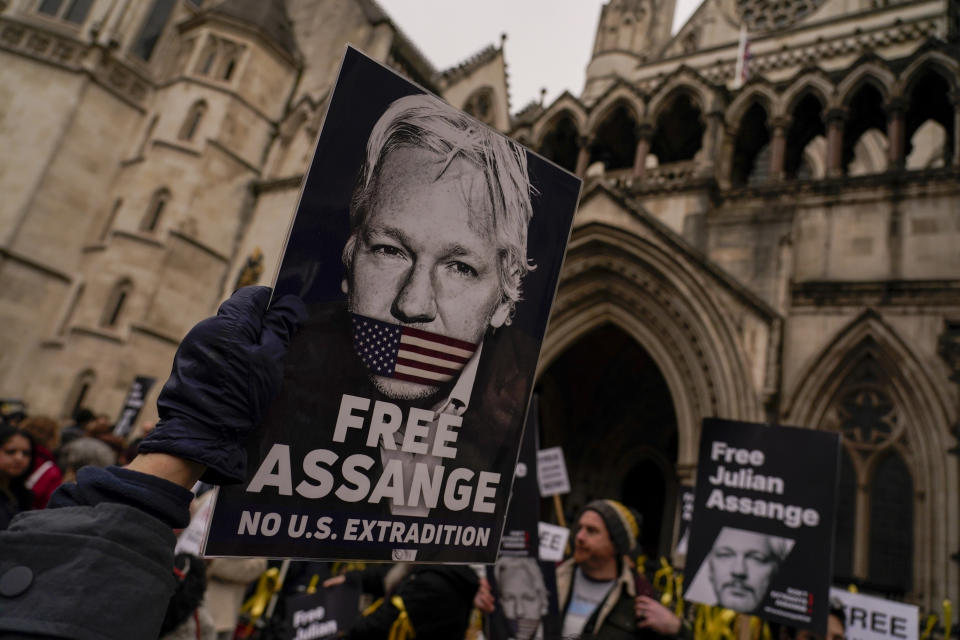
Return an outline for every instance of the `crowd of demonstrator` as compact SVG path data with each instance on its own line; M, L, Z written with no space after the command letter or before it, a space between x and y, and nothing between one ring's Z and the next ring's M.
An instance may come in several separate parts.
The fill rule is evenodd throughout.
M0 405L0 530L5 529L14 515L22 511L45 508L54 490L62 483L74 481L78 469L87 466L106 467L110 465L124 465L135 456L139 440L153 428L153 423L144 423L130 440L113 435L113 425L107 415L96 415L88 409L80 409L66 424L44 415L31 416L27 414L21 405Z
M191 535L191 517L210 500L199 481L238 482L243 476L243 441L256 427L279 386L288 339L303 319L302 304L281 297L268 307L270 289L248 286L221 306L218 316L197 324L180 345L171 375L157 400L161 422L152 430L141 427L129 444L111 435L110 421L82 411L62 430L56 420L7 411L0 427L0 637L145 640L183 638L226 640L245 637L236 621L245 592L266 567L265 560L233 559L203 560L184 544ZM640 515L614 500L593 500L575 518L572 558L556 568L560 627L551 630L541 626L539 618L547 612L545 593L532 608L508 603L506 575L501 573L503 613L512 623L500 637L611 640L695 640L693 626L660 603L648 581L633 569L642 525ZM337 574L331 565L296 563L283 582L289 595L321 581L325 588L352 579L369 595L381 597L380 606L368 608L343 636L351 640L458 640L466 635L473 610L494 613L494 597L486 580L460 565L398 565ZM256 615L273 611L265 597L252 609ZM291 637L266 631L258 637ZM282 619L283 604L274 617Z

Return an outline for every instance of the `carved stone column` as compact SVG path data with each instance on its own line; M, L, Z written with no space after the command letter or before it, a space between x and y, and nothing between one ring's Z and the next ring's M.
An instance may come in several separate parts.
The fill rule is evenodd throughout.
M790 122L790 118L781 117L771 120L772 137L771 142L770 171L770 180L783 180L785 177L785 166L786 142L787 132Z
M578 141L579 147L575 173L581 178L585 177L587 167L589 162L590 154L590 147L593 141L591 137L581 136Z
M827 125L827 177L838 177L843 175L843 135L845 122L847 115L846 110L838 108L832 109L826 113L825 118Z
M633 174L636 179L641 180L645 179L646 161L650 148L650 144L653 133L653 127L648 124L639 124L636 131L638 137L633 168Z
M703 137L702 148L696 157L700 159L701 163L697 170L698 175L706 177L718 177L718 167L722 164L720 160L720 152L723 146L724 122L724 111L718 107L714 107L711 111L706 114L706 125Z
M885 106L887 117L887 137L889 145L888 150L889 170L902 170L905 165L905 127L904 116L906 109L906 102L902 99L895 99Z

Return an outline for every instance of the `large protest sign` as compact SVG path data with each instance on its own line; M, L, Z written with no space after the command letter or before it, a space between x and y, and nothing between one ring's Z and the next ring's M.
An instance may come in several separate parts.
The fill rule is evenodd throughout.
M113 433L118 436L125 437L130 433L142 409L146 397L157 380L153 377L143 376L137 376L132 383L124 402L123 407L116 422Z
M839 601L843 606L845 622L844 633L844 640L917 640L919 631L919 614L917 606L839 589L834 587L830 591L830 599Z
M488 576L495 598L496 608L489 618L484 634L491 640L526 640L536 637L555 637L559 620L554 563L539 561L538 517L540 498L538 487L538 406L535 400L530 407L513 484L505 531L501 544L501 553L495 565L488 568Z
M205 550L207 554L444 562L494 562L497 553L534 374L579 191L579 180L435 98L392 71L350 48L342 63L276 282L274 296L299 295L310 316L290 344L281 392L249 446L246 482L220 492Z
M335 586L323 588L314 593L292 596L286 598L285 640L321 640L343 637L341 633L349 629L358 615L358 602L361 591L357 585L343 584Z
M824 632L828 613L839 455L839 434L804 429L708 419L703 423L687 564L685 599L720 606L801 628Z

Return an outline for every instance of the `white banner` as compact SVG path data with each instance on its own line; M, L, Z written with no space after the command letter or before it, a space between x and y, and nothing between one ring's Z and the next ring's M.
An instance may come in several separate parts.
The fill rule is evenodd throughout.
M834 587L830 591L831 600L836 598L842 602L845 615L845 640L918 640L919 615L917 606L851 592Z
M541 560L546 561L561 562L563 558L570 532L568 528L543 522L538 522L539 536L539 556Z

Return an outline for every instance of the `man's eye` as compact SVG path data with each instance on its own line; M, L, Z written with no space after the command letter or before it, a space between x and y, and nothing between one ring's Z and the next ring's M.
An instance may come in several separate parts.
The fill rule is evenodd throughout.
M402 256L404 252L400 248L392 245L378 244L370 247L371 252L377 255L390 256Z
M454 261L450 263L450 268L454 270L458 275L471 278L476 278L478 274L477 270L465 263L460 261Z

